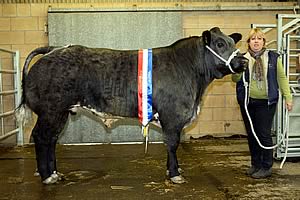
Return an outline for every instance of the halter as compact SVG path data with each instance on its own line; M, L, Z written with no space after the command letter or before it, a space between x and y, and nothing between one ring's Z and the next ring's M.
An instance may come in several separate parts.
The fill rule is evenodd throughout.
M219 55L212 49L208 46L206 44L206 48L211 52L217 57L225 63L229 68L232 73L236 73L232 68L230 64L231 60L236 56L237 56L237 54L239 51L239 49L235 50L229 57L228 60L226 60Z

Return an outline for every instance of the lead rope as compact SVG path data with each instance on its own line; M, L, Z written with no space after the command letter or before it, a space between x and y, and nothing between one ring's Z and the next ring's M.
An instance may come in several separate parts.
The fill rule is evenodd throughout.
M288 137L289 137L287 132L288 120L288 114L287 110L285 114L286 116L286 126L284 132L284 134L280 141L275 145L270 147L267 147L261 144L261 143L255 132L253 125L252 120L250 116L247 108L248 102L248 82L246 82L245 77L245 72L243 72L242 79L243 79L243 83L245 88L245 92L244 107L250 124L251 130L260 147L264 149L273 149L278 147L283 141L286 136L286 146L284 158L281 163L280 168L281 169L285 161L287 156L288 142Z
M285 161L286 161L287 156L288 152L288 144L289 134L287 130L289 130L289 126L288 119L289 115L287 110L285 111L286 121L286 125L285 129L286 127L285 131L286 131L285 133L286 137L285 148L285 152L284 157L280 165L280 169L282 169L283 166ZM284 139L284 136L283 137Z

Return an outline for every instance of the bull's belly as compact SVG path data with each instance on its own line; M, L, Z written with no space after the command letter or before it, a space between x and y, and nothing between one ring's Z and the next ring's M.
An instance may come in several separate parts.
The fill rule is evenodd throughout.
M129 117L119 116L118 115L114 115L110 113L102 112L97 111L95 108L89 108L85 106L82 106L78 104L71 106L70 111L74 113L77 113L84 114L84 111L90 112L91 113L98 117L103 123L106 127L111 128L113 123L118 122L116 121L121 120ZM151 120L151 124L161 128L161 125L159 121L159 117L158 113L155 113L152 122ZM132 118L134 117L130 117L131 119Z
M188 127L190 125L196 120L199 115L200 111L200 105L198 105L197 110L193 112L193 115L189 122L184 126L184 128Z

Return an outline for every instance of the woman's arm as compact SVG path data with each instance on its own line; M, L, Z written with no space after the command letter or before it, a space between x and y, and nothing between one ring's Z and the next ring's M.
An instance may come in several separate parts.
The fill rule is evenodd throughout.
M231 78L233 82L237 82L241 79L242 75L242 73L235 73L237 74L233 74L232 73Z
M287 106L288 111L291 111L293 106L292 99L292 95L291 95L289 83L287 78L284 72L284 71L281 58L279 57L278 56L277 65L277 78L280 90L282 94L285 99L286 103L286 108Z

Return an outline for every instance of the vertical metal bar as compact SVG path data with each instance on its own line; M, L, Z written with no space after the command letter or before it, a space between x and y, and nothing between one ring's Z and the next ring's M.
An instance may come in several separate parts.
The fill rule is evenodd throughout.
M1 115L4 111L4 108L3 97L4 96L0 95L0 113ZM4 118L1 118L1 136L5 135L4 134ZM0 92L3 92L3 86L2 77L2 73L0 73ZM0 72L2 69L2 61L0 57Z
M285 61L286 65L285 67L286 73L286 75L289 82L290 82L289 69L290 64L289 66L290 52L290 35L288 35L290 34L286 35L286 63Z
M285 72L288 80L289 82L289 68L290 50L290 35L288 34L284 34L285 36L285 47L286 45L285 52L285 59L284 66ZM284 104L285 100L283 100L283 109L282 107L283 115L282 119L283 123L282 136L283 138L285 134L285 131L290 131L288 130L289 126L289 115L286 115L287 110ZM285 153L286 149L288 152L288 141L287 141L284 143L283 141L282 146ZM284 157L284 153L282 151L282 156L280 157ZM288 140L288 137L285 139Z
M277 16L277 51L280 55L281 54L282 48L282 16L283 15L279 14Z
M19 51L16 51L14 55L14 69L16 72L14 75L15 90L17 91L15 94L15 109L21 102L22 91L21 86L21 75L20 62L19 64L20 58ZM22 123L18 122L16 122L19 129L17 136L17 145L22 145L24 144L24 140L23 129Z
M277 143L279 143L282 136L282 113L282 96L279 90L279 97L277 107L276 118L277 120L276 127ZM283 54L282 37L282 17L279 13L277 16L277 51L279 54L284 56Z

